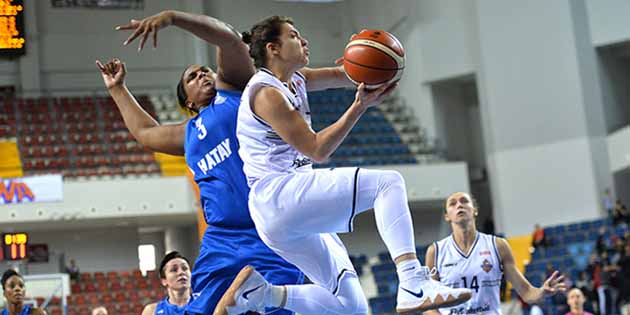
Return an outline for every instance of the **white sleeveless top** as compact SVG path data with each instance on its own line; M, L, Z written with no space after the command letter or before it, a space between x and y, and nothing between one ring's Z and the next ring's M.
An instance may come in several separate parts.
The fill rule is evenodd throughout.
M298 169L303 170L312 169L312 161L293 147L282 140L268 123L253 113L251 103L256 93L260 88L269 86L277 88L284 96L288 103L297 109L310 128L311 124L310 108L308 103L305 78L301 73L297 72L292 76L291 81L295 94L285 84L278 79L267 69L261 68L250 80L243 92L238 114L237 129L237 137L240 145L239 153L244 163L243 169L250 187L257 181L266 175L272 174L292 172Z
M435 259L434 263L442 283L453 288L468 288L472 290L472 297L468 302L455 307L439 309L442 315L458 315L481 314L485 315L496 314L501 314L500 305L500 288L503 270L496 244L495 236L478 232L472 248L468 254L462 253L456 244L452 235L434 243L435 249Z

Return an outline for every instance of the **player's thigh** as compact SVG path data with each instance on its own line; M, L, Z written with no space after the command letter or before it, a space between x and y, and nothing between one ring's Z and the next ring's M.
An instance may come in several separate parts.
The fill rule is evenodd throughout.
M321 233L327 233L348 232L356 209L356 193L358 168L340 168L338 169L322 169L306 172L299 172L265 183L260 183L253 187L250 197L250 211L259 231L273 239L282 240L289 238L300 238L306 235Z
M339 281L345 277L352 276L356 276L356 272L348 256L347 250L339 238L334 234L314 234L298 239L294 239L282 242L269 241L268 246L280 256L300 269L312 282L325 288L332 292L336 292L339 288Z

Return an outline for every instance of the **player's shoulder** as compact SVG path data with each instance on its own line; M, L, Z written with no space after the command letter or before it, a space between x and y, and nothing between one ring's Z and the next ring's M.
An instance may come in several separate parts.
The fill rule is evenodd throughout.
M427 256L430 255L434 257L438 255L445 247L445 245L451 236L450 235L446 237L445 237L430 244L427 248Z
M156 309L159 302L155 302L145 305L145 306L142 312L142 315L152 315L154 314Z

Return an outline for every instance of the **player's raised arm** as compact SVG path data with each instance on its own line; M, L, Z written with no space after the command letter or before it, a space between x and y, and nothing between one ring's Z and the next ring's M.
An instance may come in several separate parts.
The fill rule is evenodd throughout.
M151 150L164 153L176 155L184 155L185 122L179 124L162 126L143 109L127 88L124 81L126 70L124 63L117 59L113 59L104 65L99 61L95 61L100 71L106 86L110 94L114 100L122 116L126 126L137 141Z
M316 133L312 131L297 111L293 109L280 92L276 88L268 87L262 88L254 98L254 108L256 112L263 120L267 121L283 140L314 161L321 163L326 161L338 147L365 111L370 107L376 105L396 88L397 83L367 92L361 84L357 91L355 101L339 120L322 130Z
M306 82L307 90L312 91L323 90L332 88L351 87L355 86L353 82L346 76L343 66L338 66L336 67L312 68L305 67L298 71L306 77ZM340 58L335 62L339 64L344 60Z
M116 30L133 30L133 32L123 44L126 45L140 37L139 50L143 48L147 40L151 37L153 41L153 46L157 48L157 34L160 29L173 25L189 32L217 47L217 88L222 89L242 90L255 72L254 66L249 54L249 47L242 41L241 34L230 25L213 17L171 10L167 10L155 15L139 20L131 20L129 24L117 26Z

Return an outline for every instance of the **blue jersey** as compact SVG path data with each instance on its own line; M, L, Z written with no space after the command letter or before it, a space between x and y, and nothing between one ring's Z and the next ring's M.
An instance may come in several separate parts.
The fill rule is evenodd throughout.
M266 246L259 237L249 213L248 204L249 189L243 170L243 163L238 153L238 141L236 135L236 125L241 92L218 90L210 105L189 121L186 130L184 150L188 166L194 174L194 178L199 187L204 216L208 226L201 242L200 251L193 268L191 282L194 300L188 303L186 311L191 314L211 314L219 300L241 269L247 265L253 265L270 283L278 285L303 283L303 274L293 265L287 262ZM291 311L270 309L276 315L293 315Z
M31 313L31 309L32 309L30 305L24 305L24 306L21 312L18 314L16 315L30 315ZM9 315L9 313L8 308L5 308L0 314L1 315Z
M169 303L168 300L168 296L161 301L157 304L154 313L156 315L181 315L185 314L186 307L187 305L182 306L178 306L174 304Z
M247 203L249 190L243 170L243 163L238 154L238 141L236 135L236 124L241 92L218 90L212 103L207 107L201 110L197 116L189 120L186 130L185 142L184 146L186 161L193 173L195 181L199 186L201 202L204 212L206 223L212 226L228 228L254 228L248 209Z

